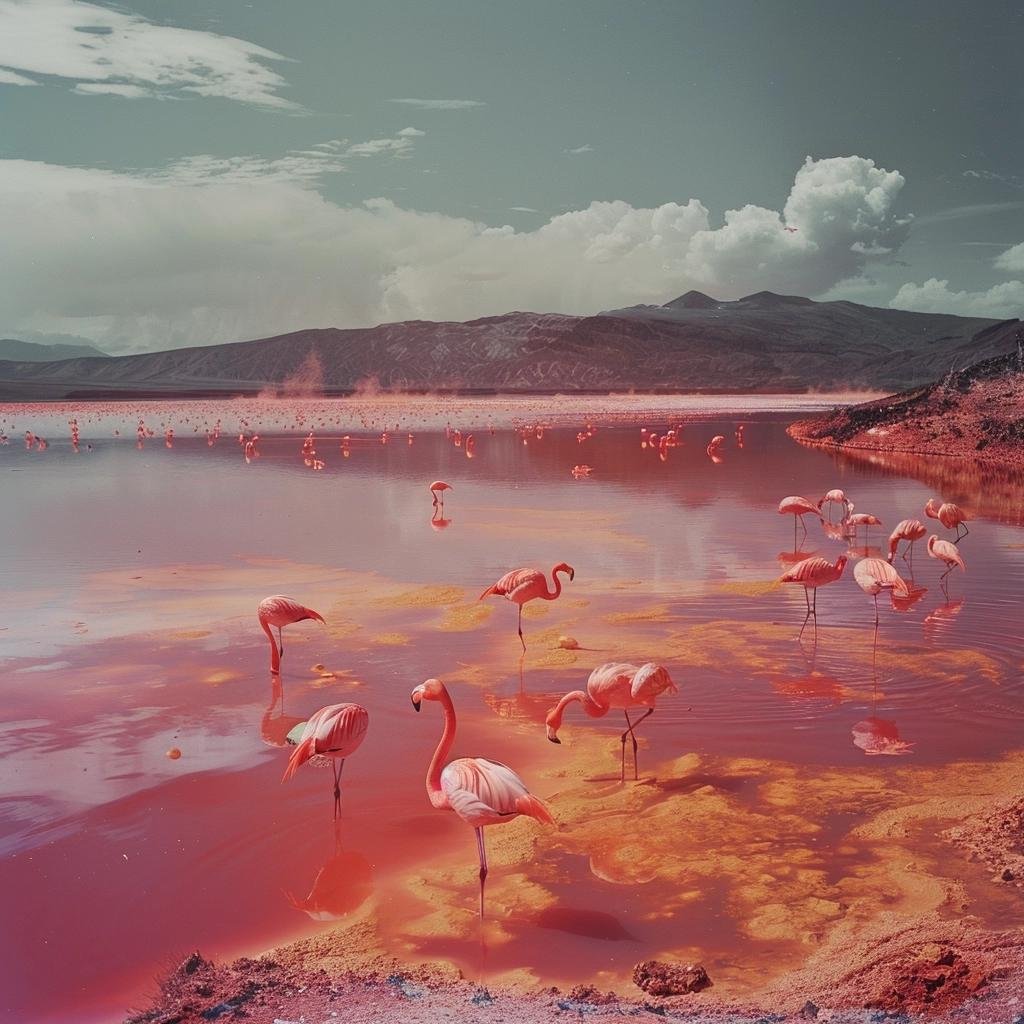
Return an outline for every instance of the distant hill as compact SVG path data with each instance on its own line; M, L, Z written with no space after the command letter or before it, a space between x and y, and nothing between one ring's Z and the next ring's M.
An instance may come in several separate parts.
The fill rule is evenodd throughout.
M297 393L344 394L368 385L392 389L524 392L689 391L758 391L859 388L893 391L916 386L976 360L1005 353L1018 323L867 307L848 302L823 302L762 292L729 303L691 292L663 305L630 307L586 317L518 312L461 323L412 321L361 329L308 329L268 339L119 357L81 358L52 362L0 361L0 396L9 399L254 393L269 387Z
M27 362L47 362L84 357L107 356L102 351L90 345L68 344L44 344L11 339L0 339L0 360Z
M980 457L1024 466L1024 328L1014 332L1021 346L1006 354L976 363L926 386L876 401L840 409L790 425L789 432L795 438L809 444L893 453L915 453Z

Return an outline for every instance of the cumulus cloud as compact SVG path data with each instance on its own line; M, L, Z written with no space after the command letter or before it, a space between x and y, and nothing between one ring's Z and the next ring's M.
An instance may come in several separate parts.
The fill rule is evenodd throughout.
M1005 271L1012 273L1024 272L1024 243L1020 243L1008 249L996 257L994 261L996 268Z
M1024 314L1024 282L1016 280L1000 283L984 291L958 291L950 289L948 280L931 278L920 285L910 283L904 284L890 302L891 308L937 313L984 317L996 319L1008 319L1020 317Z
M21 85L34 83L20 73L53 76L77 82L74 91L83 94L105 93L130 98L189 94L223 98L272 108L297 110L301 108L278 94L286 81L267 65L287 59L272 51L240 39L209 32L156 24L132 13L75 0L0 0L0 82Z
M425 110L465 110L484 106L485 102L468 99L434 99L412 98L398 98L390 100L390 102L414 107Z
M276 159L194 157L160 170L130 174L19 161L0 161L0 216L7 244L0 249L0 331L16 336L19 329L88 336L110 352L246 339L312 326L362 326L404 318L465 319L519 309L585 314L636 303L660 303L692 287L729 299L763 288L812 295L863 272L872 252L893 250L908 226L893 211L903 178L856 156L808 162L799 170L783 212L748 206L728 212L719 227L699 199L640 209L622 201L600 202L552 218L529 231L403 208L384 198L346 207L325 200L312 186L320 175L363 153L366 144L334 140Z
M414 127L406 127L397 132L397 137L407 138L420 137L425 136L426 133Z

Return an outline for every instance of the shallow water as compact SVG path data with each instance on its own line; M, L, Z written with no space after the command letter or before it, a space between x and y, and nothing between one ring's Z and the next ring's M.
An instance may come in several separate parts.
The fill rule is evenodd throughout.
M542 419L540 406L449 405L378 442L395 409L367 403L354 424L324 405L298 425L249 409L247 428L264 431L257 458L247 463L237 440L237 410L224 410L224 432L211 447L204 436L214 417L147 406L155 436L135 447L136 406L85 415L77 454L66 439L69 410L1 410L12 443L0 449L1 588L8 614L0 630L0 887L6 905L0 1003L13 1020L106 1020L145 996L155 975L196 947L209 957L255 951L373 909L395 955L451 960L483 980L523 966L544 982L621 981L635 962L666 949L687 949L726 979L770 948L777 958L794 944L752 940L735 905L712 878L684 895L671 875L628 873L617 859L617 817L589 839L565 826L542 837L532 879L502 866L503 839L494 836L490 890L496 908L511 907L483 959L475 930L476 852L469 828L428 805L422 779L442 725L435 706L412 714L408 692L428 675L447 680L460 716L455 755L482 754L511 763L559 817L560 792L582 771L593 817L618 799L620 714L596 721L570 710L557 748L544 740L543 717L559 694L582 687L591 668L608 660L663 661L680 687L642 726L637 814L655 815L657 803L709 786L758 814L762 793L752 776L708 769L677 777L664 766L695 752L707 766L756 759L805 773L892 773L994 757L1020 746L1024 701L1019 601L1024 589L1024 540L1011 479L993 508L980 476L948 470L945 497L982 512L961 547L969 568L940 591L938 566L918 545L913 581L927 591L906 611L894 612L885 598L876 642L871 602L847 576L818 594L819 626L795 642L805 612L802 592L772 584L794 555L792 521L775 513L779 498L840 487L886 525L870 531L867 548L880 547L895 521L922 513L937 464L902 459L898 467L801 448L785 436L785 419L758 416L745 399L743 448L736 443L736 404L722 399L629 420L628 407L580 442L586 419L576 407L555 404L541 433L510 428ZM323 704L355 699L371 711L369 738L345 767L343 823L334 835L329 772L310 767L282 786L286 732ZM523 615L529 653L521 663L513 605L476 596L508 568L567 561L577 572L560 599ZM275 682L254 609L260 597L281 591L319 610L328 621L287 627L282 678ZM862 855L843 844L849 822L839 813L816 835L823 878L855 873ZM682 445L660 456L640 447L640 422L660 432L686 419ZM873 732L913 744L903 756L869 756L853 741ZM834 557L850 546L812 523L799 551ZM448 420L476 433L472 459L442 432L422 432ZM425 485L440 476L452 483L440 529ZM310 425L325 469L306 467L299 448ZM49 449L25 449L23 430L49 435ZM717 465L704 450L713 434L727 437ZM158 415L178 428L168 449ZM533 835L533 823L516 822L509 836ZM580 651L559 649L560 634L576 637ZM352 433L348 459L338 448L341 430ZM572 478L577 463L594 467L588 479ZM679 853L696 840L679 828Z

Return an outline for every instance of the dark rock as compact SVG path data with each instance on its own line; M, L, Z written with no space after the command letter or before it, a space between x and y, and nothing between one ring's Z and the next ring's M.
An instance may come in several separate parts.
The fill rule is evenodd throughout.
M809 1000L804 1005L800 1012L801 1017L808 1019L812 1019L816 1018L819 1012L819 1008L816 1004Z
M184 974L189 975L193 974L202 967L208 967L211 965L202 958L198 952L193 952L183 963L180 969Z
M652 960L637 963L633 972L633 981L642 990L656 996L668 996L686 994L700 991L712 984L703 965L697 964L675 964Z

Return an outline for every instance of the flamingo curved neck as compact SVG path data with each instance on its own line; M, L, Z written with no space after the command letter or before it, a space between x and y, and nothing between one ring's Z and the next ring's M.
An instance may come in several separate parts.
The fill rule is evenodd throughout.
M609 708L596 702L588 693L580 690L568 693L562 697L551 713L549 723L556 731L561 725L563 716L568 705L575 701L580 703L583 708L590 717L602 717L608 713Z
M444 690L440 700L444 714L444 730L429 766L426 781L426 787L429 799L434 807L443 808L448 806L447 798L441 786L441 772L454 741L456 730L456 717L453 704L448 693Z
M567 571L557 567L552 570L552 579L554 586L553 590L547 590L547 583L545 579L545 593L540 596L547 600L554 600L558 598L562 589L562 585L558 573Z

